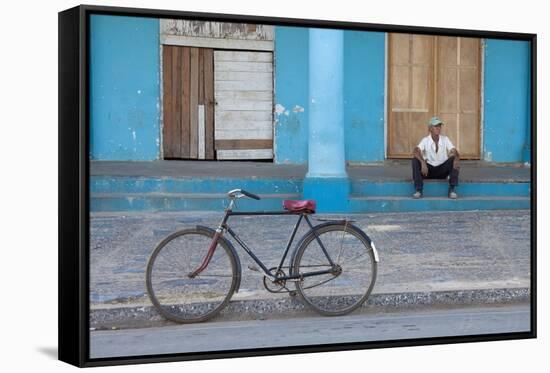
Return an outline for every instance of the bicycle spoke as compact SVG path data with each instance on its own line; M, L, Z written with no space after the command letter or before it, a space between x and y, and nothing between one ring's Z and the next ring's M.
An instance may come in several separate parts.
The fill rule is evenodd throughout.
M357 255L356 256L349 259L350 261L354 262L358 259L362 257L368 256L367 257L368 260L369 258L369 253L366 251L363 252ZM340 263L338 264L342 264L345 262L343 261Z
M169 320L186 323L191 322L203 321L210 318L220 311L229 300L236 286L236 267L233 255L227 246L220 241L213 256L203 272L193 278L189 278L188 274L200 267L207 255L207 250L213 238L202 231L190 229L174 233L160 243L149 260L147 267L147 290L152 302L160 313Z
M356 227L334 223L318 229L318 238L323 244L327 252L336 262L341 270L336 275L324 274L309 276L297 284L297 289L304 300L316 310L322 314L331 315L341 315L350 312L358 307L366 300L370 293L374 279L376 265L370 248L358 232ZM315 240L310 237L298 249L294 265L297 273L313 272L320 268L332 268L328 265L315 265L311 263L317 263L322 253Z

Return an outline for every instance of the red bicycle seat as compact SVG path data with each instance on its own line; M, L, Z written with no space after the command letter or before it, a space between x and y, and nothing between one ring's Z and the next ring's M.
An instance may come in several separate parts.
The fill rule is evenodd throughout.
M316 205L316 201L314 200L285 200L284 199L283 204L284 209L294 212L298 212L315 213Z

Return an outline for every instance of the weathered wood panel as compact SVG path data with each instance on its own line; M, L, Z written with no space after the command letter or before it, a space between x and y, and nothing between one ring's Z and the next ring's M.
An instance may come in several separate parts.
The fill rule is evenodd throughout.
M271 131L272 130L271 126L272 122L270 121L220 121L216 123L216 131L226 130L229 131L233 129L238 130L247 130L251 131L260 130L266 129Z
M214 153L214 106L215 102L214 91L214 55L212 49L204 49L204 88L205 122L205 159L214 159L215 154Z
M272 89L273 86L271 81L261 80L254 81L215 81L215 92L228 91L264 91Z
M480 40L473 38L441 37L425 35L401 34L390 34L388 49L389 53L388 112L388 158L409 158L414 147L422 137L427 135L427 122L432 115L439 115L444 122L443 133L449 136L464 158L479 159L480 149Z
M199 94L200 77L199 74L199 48L191 48L190 51L191 76L190 99L190 106L189 110L190 114L190 158L195 159L198 157L198 116Z
M251 150L218 150L216 154L217 154L217 159L222 160L255 159L273 159L273 149L253 149Z
M389 91L388 110L388 145L387 150L389 158L410 158L414 148L418 143L421 137L425 136L427 121L434 111L434 79L433 75L434 65L434 37L425 35L401 34L389 34L389 82L388 87Z
M438 69L437 74L438 108L437 113L445 122L442 132L449 137L459 151L462 158L471 159L480 159L480 138L481 134L480 125L480 69L480 56L481 44L480 39L474 38L450 37L437 37L437 49Z
M268 25L241 23L217 22L188 20L160 19L160 34L197 37L216 38L222 39L226 38L248 40L254 40L273 41L275 31L274 26Z
M183 112L182 113L181 148L181 158L186 158L190 157L190 125L191 121L190 112L190 99L191 81L192 79L190 65L190 48L173 47L180 49L182 53L182 68L183 76L181 96Z
M215 60L215 68L216 74L219 72L244 72L246 73L257 72L266 73L264 72L273 73L273 66L271 62L257 62L225 61L220 62L220 61ZM248 53L254 53L253 51Z
M224 112L217 111L215 112L216 124L217 127L220 123L231 122L241 122L243 123L252 121L255 122L267 122L272 123L272 113L251 111L246 112L240 111L230 112L232 111Z
M212 22L185 20L161 19L160 24L160 40L161 44L217 49L253 50L274 51L274 38L275 30L274 26L240 23Z
M246 50L269 51L274 51L274 41L268 41L247 40L229 39L206 38L170 35L160 35L160 44L167 45L182 46L203 48L218 49L239 49Z
M179 139L181 132L182 105L178 95L182 82L181 65L182 61L180 51L176 48L169 47L163 50L163 67L166 77L166 81L163 87L163 111L164 115L163 122L163 152L165 158L177 158L181 157L181 143Z
M168 46L163 46L163 144L164 158L187 159L214 159L214 88L213 51L195 48Z
M259 129L252 129L246 128L244 129L217 129L215 135L217 140L229 140L233 139L238 138L242 140L246 139L247 140L259 139L264 140L271 140L273 137L273 130L263 128Z
M216 149L225 150L240 150L263 149L272 148L273 143L271 139L224 139L222 140L216 139Z
M264 53L258 53L251 55L247 52L235 51L228 51L218 56L217 61L220 62L226 61L241 62L252 62L250 61L259 62L263 62L272 63L272 55Z
M215 145L218 159L271 159L273 155L273 124L272 120L273 110L273 68L272 53L267 52L237 52L215 51L214 56L216 110L215 117Z

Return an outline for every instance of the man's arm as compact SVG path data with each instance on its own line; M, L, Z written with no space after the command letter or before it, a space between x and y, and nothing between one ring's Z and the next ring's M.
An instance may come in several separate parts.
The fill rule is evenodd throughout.
M421 149L418 146L414 148L413 153L413 157L417 159L422 162L425 162L424 158L423 158Z
M449 156L453 156L454 157L453 164L453 168L455 169L459 169L460 167L460 159L459 154L456 148L453 147L450 151L449 154Z
M417 159L421 162L421 173L425 176L427 176L428 172L428 169L427 164L424 158L423 158L421 149L417 146L413 151L413 157Z

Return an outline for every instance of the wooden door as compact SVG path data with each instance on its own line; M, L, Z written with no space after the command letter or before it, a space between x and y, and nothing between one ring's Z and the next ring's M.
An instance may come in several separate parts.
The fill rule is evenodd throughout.
M164 159L215 159L214 148L214 76L213 49L163 45L163 153Z
M414 148L427 133L427 123L430 117L438 114L445 123L442 132L449 137L459 151L463 159L480 159L480 39L406 34L389 34L388 133L387 158L410 158Z
M459 151L462 158L473 159L480 159L480 153L480 39L476 38L448 37L438 37L437 42L438 47L437 64L437 93L436 110L437 114L445 123L442 129L442 133L448 136Z
M233 51L225 51L217 50L214 55L215 71L215 98L216 102L215 121L215 144L217 159L232 159L236 160L255 159L273 159L273 52Z
M434 51L434 36L406 34L390 34L389 43L389 69L388 120L388 145L387 149L388 157L397 158L410 158L414 148L422 137L426 135L426 126L427 122L434 112L434 79L433 75Z

